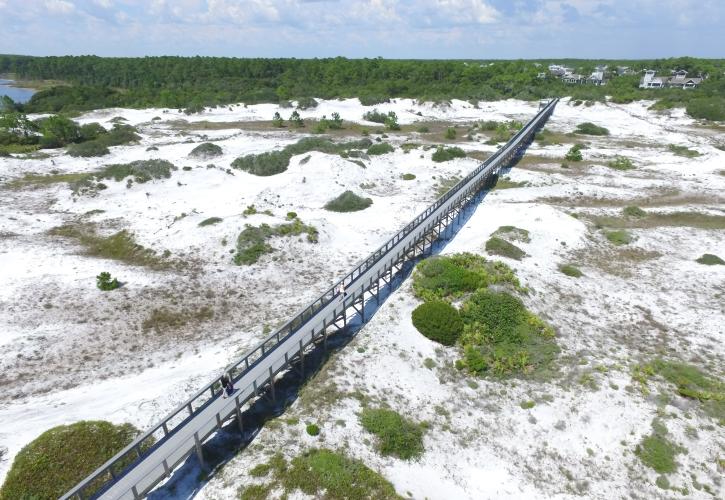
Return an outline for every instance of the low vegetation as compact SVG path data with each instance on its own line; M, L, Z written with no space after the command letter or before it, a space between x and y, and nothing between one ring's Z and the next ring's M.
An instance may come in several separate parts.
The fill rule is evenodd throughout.
M232 162L231 166L254 175L267 176L278 174L288 169L290 159L294 156L316 151L329 154L342 154L351 150L359 150L369 148L373 142L366 138L358 141L352 141L344 143L336 143L328 139L320 137L302 138L297 143L289 145L281 150L242 156Z
M414 174L410 173L406 173L401 175L401 179L403 180L410 181L408 180L413 180L417 177Z
M198 225L199 227L203 227L220 223L223 219L219 217L211 217L201 221Z
M515 245L497 236L493 236L486 242L485 247L486 251L490 254L502 256L516 260L520 260L527 255L525 252Z
M605 136L609 135L609 130L604 127L598 126L590 122L585 122L578 125L577 126L574 132L577 134L599 136Z
M649 435L645 436L636 448L635 453L645 465L653 469L660 474L665 474L675 472L677 465L675 458L680 451L679 447L667 439L667 430L663 424L653 425L653 432Z
M154 308L151 312L142 322L141 326L144 331L154 331L158 333L181 328L191 324L197 325L214 318L214 311L209 305L189 308L170 308L164 307Z
M567 153L566 152L565 159L568 161L579 162L583 160L583 157L581 151L585 148L583 144L578 143L571 147Z
M194 148L189 154L190 157L200 159L207 159L217 157L222 155L223 151L221 147L212 143L207 142L199 145Z
M516 188L528 186L528 182L524 181L519 182L513 181L507 177L499 177L496 181L494 189L499 190Z
M432 161L437 162L442 162L449 161L456 158L463 158L467 156L464 150L458 147L447 147L439 146L434 152L431 157Z
M583 276L583 272L573 265L569 264L564 264L559 267L560 272L570 277L578 278Z
M608 167L616 170L623 171L631 170L636 168L633 163L629 158L619 156L613 160L609 161L607 164Z
M327 210L337 212L353 212L363 210L371 206L373 202L371 198L365 198L357 195L349 190L342 193L342 194L325 204L324 208Z
M433 256L418 263L413 276L413 290L416 297L426 301L454 299L488 286L494 284L498 285L509 284L513 289L521 290L519 282L511 268L501 262L495 261L488 261L482 256L469 253L462 253L448 256Z
M617 246L627 245L633 241L633 238L630 233L625 230L617 230L613 231L605 231L605 236L609 242Z
M450 346L455 344L463 330L463 323L456 308L444 301L438 300L430 300L418 306L412 313L412 320L413 324L418 331L427 338L443 345Z
M554 341L554 331L539 318L527 310L519 298L504 292L494 292L484 288L475 293L463 304L460 313L464 323L464 331L459 340L463 350L463 358L457 362L457 366L475 374L490 374L500 376L522 373L526 374L545 368L551 363L558 352L558 348Z
M690 149L685 146L671 144L667 147L669 151L678 156L682 156L688 158L693 158L701 156L701 153L695 150Z
M277 237L298 236L306 233L308 242L317 243L318 239L318 230L313 226L304 224L300 219L296 218L290 222L272 226L265 224L257 226L246 225L244 230L239 235L237 239L236 253L234 254L233 262L238 265L250 265L256 263L262 255L275 251L268 241L272 238Z
M306 425L306 433L311 436L316 436L320 434L320 429L318 425L313 423Z
M393 485L381 475L369 468L361 461L347 457L344 453L326 449L312 449L302 453L289 462L279 454L273 456L261 471L265 471L264 475L271 475L271 482L267 484L245 486L240 493L241 500L266 500L272 489L283 489L285 497L300 491L304 494L315 498L334 499L367 500L403 500L396 493Z
M425 427L404 417L391 409L379 408L364 408L360 416L360 420L363 428L377 437L377 445L381 454L385 456L391 455L406 460L417 458L424 453L423 436Z
M116 260L132 265L143 266L154 268L166 268L171 263L156 255L153 251L138 244L135 240L132 233L123 230L109 236L102 236L96 233L94 227L90 224L67 224L50 230L48 234L74 239L85 248L85 253L91 256Z
M630 217L636 217L638 218L647 216L647 212L640 208L636 206L626 206L622 211L625 216Z
M97 288L103 291L110 291L119 288L120 284L116 278L112 278L110 272L102 272L96 277L97 283Z
M110 154L110 150L104 145L97 141L88 141L90 142L85 142L68 146L67 151L68 154L73 157L95 157L104 156Z
M140 432L130 424L115 425L104 421L82 421L72 424L55 427L45 432L18 452L3 484L0 493L0 500L35 499L43 499L58 498L131 442Z
M725 265L725 260L716 255L712 254L704 254L696 260L696 262L705 265Z
M166 160L158 159L152 159L148 160L139 160L124 164L110 164L98 171L77 176L69 185L74 194L93 194L107 187L101 180L107 180L121 181L129 177L131 178L127 183L127 187L131 186L132 182L141 183L145 183L155 179L170 178L172 171L179 170L172 163Z
M394 147L390 144L386 142L381 142L374 144L370 145L367 150L367 154L371 156L378 156L390 153L394 151Z
M516 241L526 243L530 243L530 234L528 230L520 228L513 226L501 226L491 235L500 237L510 241Z

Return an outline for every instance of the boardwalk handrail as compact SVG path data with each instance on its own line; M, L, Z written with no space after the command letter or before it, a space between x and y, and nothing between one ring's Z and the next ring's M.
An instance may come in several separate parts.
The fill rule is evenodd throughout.
M336 297L341 284L347 289L361 276L381 259L402 240L422 224L437 210L472 182L497 167L500 160L516 150L551 114L559 99L553 99L542 109L503 146L428 207L366 258L361 260L350 273L336 282L318 298L313 302L299 311L293 318L263 340L243 356L226 367L225 371L236 381L251 370L318 313L331 303ZM213 380L151 428L136 439L63 496L62 500L74 497L83 498L82 493L87 486L110 475L111 480L105 482L104 487L115 482L146 456L157 445L164 441L186 425L207 407L222 390L219 378ZM163 430L164 437L158 443L150 442L154 434ZM119 475L114 469L120 463L125 464ZM183 417L173 428L168 427L171 421ZM131 452L136 455L135 460L129 460Z

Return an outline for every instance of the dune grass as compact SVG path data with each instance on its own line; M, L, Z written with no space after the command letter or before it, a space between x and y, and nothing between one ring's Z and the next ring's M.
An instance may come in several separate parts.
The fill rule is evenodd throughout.
M516 260L520 260L527 255L525 252L515 245L497 236L493 236L486 242L485 247L486 250L489 254L503 256Z
M705 265L725 265L725 260L716 255L712 254L704 254L696 260L696 262Z
M425 452L423 443L424 427L419 424L407 419L393 410L382 408L366 408L361 413L360 420L364 429L377 437L378 448L381 454L385 456L391 455L406 460L417 458Z
M337 212L351 212L360 211L365 209L372 205L373 202L371 198L366 198L359 196L351 191L348 190L342 193L342 194L326 203L324 207L327 210Z
M573 265L569 264L564 264L559 267L559 270L564 274L571 277L578 278L584 275L578 268Z
M306 233L308 242L313 243L318 243L318 231L314 226L305 224L297 217L290 222L272 226L265 224L257 226L246 225L244 230L239 235L237 239L236 253L233 257L233 262L238 265L250 265L256 263L263 255L273 252L274 248L267 241L274 237L285 237L298 236Z

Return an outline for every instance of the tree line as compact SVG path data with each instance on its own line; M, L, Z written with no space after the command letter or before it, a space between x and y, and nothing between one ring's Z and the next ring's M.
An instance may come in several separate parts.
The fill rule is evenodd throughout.
M575 99L597 101L609 96L617 102L628 102L639 99L658 99L663 107L683 105L696 101L704 118L725 119L725 59L676 58L644 61L544 60L531 61L519 60L474 61L468 60L409 60L328 58L324 59L297 59L198 57L105 58L94 56L43 57L0 55L0 75L10 75L23 80L57 80L67 83L37 93L22 109L26 112L48 112L77 111L116 106L139 108L156 106L197 111L205 107L236 103L284 102L313 97L329 99L359 97L364 104L375 104L396 97L406 97L429 101L442 101L454 98L473 101L512 98L532 100L557 96L571 96ZM565 64L586 75L596 64L625 65L636 71L647 68L667 72L671 69L686 69L691 75L704 74L710 75L700 88L692 90L670 89L644 90L638 88L639 75L613 77L606 86L568 85L555 78L537 78L551 63Z

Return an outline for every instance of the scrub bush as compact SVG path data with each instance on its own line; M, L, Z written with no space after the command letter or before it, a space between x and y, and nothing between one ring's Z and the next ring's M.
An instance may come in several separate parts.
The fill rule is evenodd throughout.
M424 303L417 307L412 313L412 321L417 330L426 337L441 344L449 346L454 345L461 334L463 330L463 322L457 310L447 302L437 300L433 300Z
M361 418L361 423L364 429L377 437L379 450L383 456L393 455L405 460L420 457L424 452L423 438L424 432L423 426L407 419L395 411L387 409L377 409L367 408L362 411Z
M334 199L325 204L324 208L330 211L339 212L351 212L363 210L372 205L373 201L369 198L363 198L348 190L343 193Z

